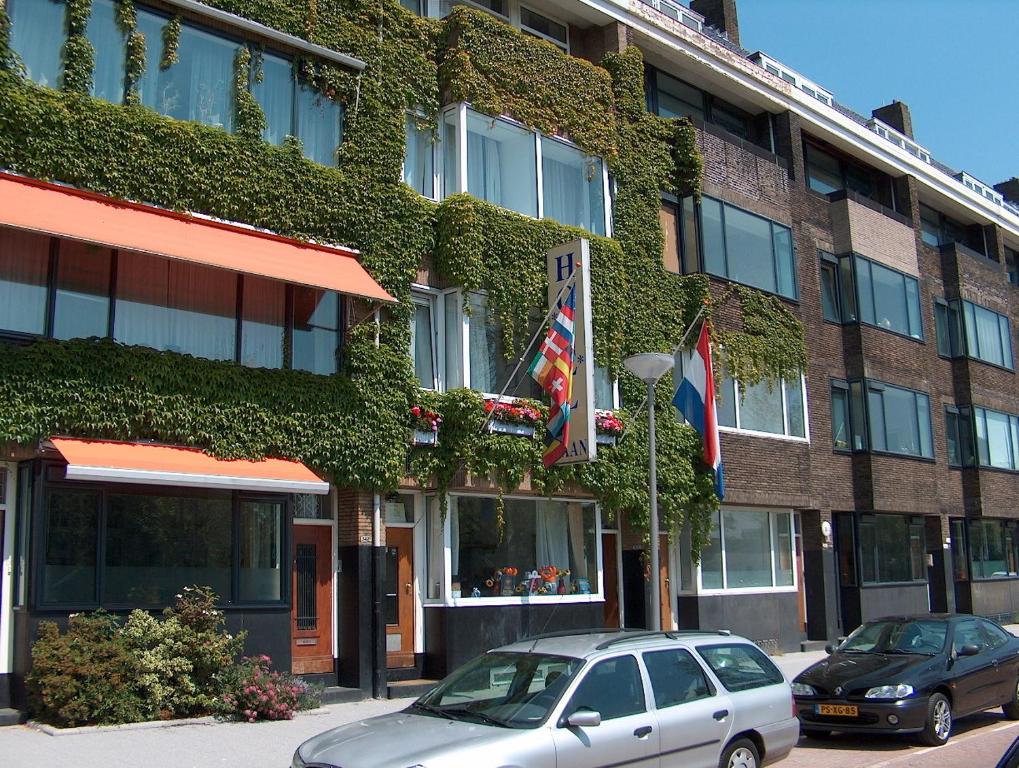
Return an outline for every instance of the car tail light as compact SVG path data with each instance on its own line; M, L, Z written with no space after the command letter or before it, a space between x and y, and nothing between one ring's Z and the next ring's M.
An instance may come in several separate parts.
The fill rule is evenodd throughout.
M791 696L791 711L793 717L798 717L798 712L795 698Z

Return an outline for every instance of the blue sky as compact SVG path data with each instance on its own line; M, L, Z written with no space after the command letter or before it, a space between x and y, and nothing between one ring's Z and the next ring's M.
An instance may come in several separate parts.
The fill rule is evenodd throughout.
M1019 0L737 0L742 45L752 51L762 50L835 94L837 100L867 117L872 109L897 99L909 104L916 141L927 147L937 159L993 185L1019 173Z

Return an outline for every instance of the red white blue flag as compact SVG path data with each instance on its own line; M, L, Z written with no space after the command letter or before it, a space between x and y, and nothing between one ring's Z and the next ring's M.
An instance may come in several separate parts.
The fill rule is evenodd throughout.
M564 455L569 441L569 426L572 398L573 376L575 299L575 286L571 285L567 296L561 307L528 371L529 375L550 395L551 405L545 440L546 445L543 457L544 467L550 467Z
M683 380L673 398L673 403L686 419L700 434L704 442L704 462L714 470L716 493L720 499L724 499L724 482L715 402L709 331L709 326L706 321L702 326L697 344L689 358L684 359Z

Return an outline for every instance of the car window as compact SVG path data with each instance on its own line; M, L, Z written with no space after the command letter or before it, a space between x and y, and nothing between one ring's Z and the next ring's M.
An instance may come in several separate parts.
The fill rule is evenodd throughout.
M734 692L772 685L785 681L783 675L760 649L755 646L744 644L732 643L698 647L697 651L710 667L727 690Z
M944 648L948 625L944 621L934 620L909 620L905 621L883 621L873 622L862 626L855 631L840 645L839 650L846 653L891 653L895 652L933 654L941 652Z
M649 675L656 706L660 709L704 698L713 695L709 684L701 667L688 651L677 649L671 649L644 653L643 659Z
M604 721L640 713L646 711L644 692L636 658L630 655L626 655L602 661L593 666L577 687L566 710L568 715L580 710L598 711Z
M978 647L981 651L985 650L988 644L986 637L980 626L976 620L971 619L962 621L956 625L953 644L956 652L966 645L973 645Z
M1010 635L994 623L981 619L979 622L987 638L988 643L992 649L996 649L1001 647L1007 643Z

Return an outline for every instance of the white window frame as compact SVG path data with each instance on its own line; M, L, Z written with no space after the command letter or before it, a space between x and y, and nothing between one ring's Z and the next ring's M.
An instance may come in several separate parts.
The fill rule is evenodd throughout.
M428 285L413 283L411 290L413 306L429 306L432 332L433 387L421 381L421 388L430 391L445 392L445 354L444 303L445 293ZM410 343L409 354L413 365L416 330L415 316L410 318Z
M569 24L561 19L544 11L535 9L517 0L505 0L507 15L501 14L473 0L423 0L421 8L423 15L433 18L441 18L448 14L452 6L458 4L467 6L487 13L509 24L519 31L548 41L568 54L570 50L570 37ZM562 42L535 31L523 25L521 18L521 5L534 12L564 26L567 32L567 39L565 48Z
M534 595L506 597L452 597L451 576L452 551L451 546L451 519L448 511L442 523L444 550L442 578L440 592L442 598L425 601L423 607L467 607L578 603L604 603L604 577L601 516L600 505L591 499L567 497L554 497L552 502L593 504L595 513L595 538L598 594L583 595L579 594L559 595ZM447 495L447 504L454 505L459 497L494 498L491 494L458 491ZM505 494L504 499L517 499L538 502L545 498L518 494Z
M15 564L14 559L16 516L15 492L18 476L18 468L16 464L0 464L0 472L6 471L6 497L0 494L0 509L4 514L3 535L0 539L0 674L10 674L13 670L13 603L14 599L13 588Z
M809 415L805 375L800 374L800 389L803 406L804 437L788 434L790 430L789 411L786 389L786 380L782 379L780 383L775 385L780 387L785 434L774 433L757 430L744 429L740 425L741 399L739 392L739 382L735 378L730 379L733 386L733 392L722 395L734 397L735 414L737 426L733 427L719 425L719 431L723 432L809 444L810 440Z
M430 197L421 193L408 183L407 179L406 152L406 136L405 140L405 151L401 174L402 180L416 192L426 199L437 201L442 198L441 186L442 180L442 174L441 163L443 158L439 150L440 146L440 140L438 136L439 124L435 123L431 125L434 131L431 142L432 164L432 177L433 193ZM406 113L413 120L427 119L426 115L418 110L413 110Z
M796 593L799 589L798 569L796 565L795 544L794 511L789 509L762 508L723 506L718 511L721 562L722 588L703 588L702 563L698 563L696 569L696 587L698 595L713 596L761 594ZM735 512L767 512L770 548L771 570L773 585L769 587L754 587L732 588L727 587L727 557L726 553L724 515L724 511ZM788 514L790 525L790 549L789 553L792 566L793 584L783 586L775 586L776 545L773 518L777 514Z
M525 34L547 41L566 53L570 53L570 32L568 23L545 12L537 10L523 3L511 3L511 13L515 13L515 27ZM561 41L523 24L522 13L524 9L564 27L566 31L566 41Z

